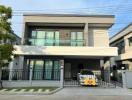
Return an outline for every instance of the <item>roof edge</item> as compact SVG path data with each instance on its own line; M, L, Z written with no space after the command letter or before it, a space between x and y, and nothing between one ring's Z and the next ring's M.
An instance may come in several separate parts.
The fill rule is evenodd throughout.
M24 13L23 16L42 16L55 17L103 17L114 18L116 16L114 15L97 15L99 14L95 15L81 14L51 14L37 13Z
M14 33L10 33L13 35L14 35L20 39L22 38L20 37L16 34Z
M111 37L110 40L122 32L130 26L132 25L132 22L130 23L121 30ZM115 39L114 41L116 41ZM124 35L123 34L123 36L124 36ZM112 42L113 42L113 41L112 40Z

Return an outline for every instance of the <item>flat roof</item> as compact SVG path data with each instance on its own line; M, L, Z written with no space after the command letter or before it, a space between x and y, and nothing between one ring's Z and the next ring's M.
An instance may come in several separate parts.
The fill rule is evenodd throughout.
M24 13L23 16L45 16L49 17L47 16L52 17L107 17L114 18L114 15L100 15L96 14L98 15L94 15L80 14L51 14L37 13Z

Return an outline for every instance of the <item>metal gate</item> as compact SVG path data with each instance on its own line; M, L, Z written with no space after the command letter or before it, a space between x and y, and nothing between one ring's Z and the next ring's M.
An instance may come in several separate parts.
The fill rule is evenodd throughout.
M96 87L109 88L115 88L117 83L113 81L110 81L109 72L110 71L107 70L103 71L97 71L93 73L96 75L96 76L98 80L98 85L97 86L93 86L92 87ZM65 79L64 82L64 87L79 87L83 85L80 85L79 78L72 78L70 79ZM92 86L90 86L88 86L90 87Z

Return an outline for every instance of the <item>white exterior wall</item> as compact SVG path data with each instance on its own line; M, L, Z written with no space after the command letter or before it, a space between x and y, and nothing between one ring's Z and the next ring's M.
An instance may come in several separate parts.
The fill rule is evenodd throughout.
M109 47L109 40L108 33L107 29L95 28L90 28L89 31L89 39L88 37L90 46L99 47Z
M9 69L23 69L23 63L24 57L23 56L19 56L17 57L16 57L11 61L9 65Z

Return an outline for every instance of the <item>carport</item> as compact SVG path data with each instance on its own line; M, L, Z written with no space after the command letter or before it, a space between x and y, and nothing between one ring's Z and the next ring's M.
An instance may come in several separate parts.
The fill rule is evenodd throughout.
M110 84L110 65L109 58L107 57L83 57L79 56L81 57L64 57L64 86L82 86L79 84L78 77L78 73L80 73L81 69L87 69L91 71L97 76L99 84L99 87L115 87L114 85Z

